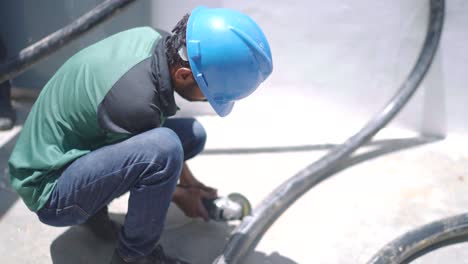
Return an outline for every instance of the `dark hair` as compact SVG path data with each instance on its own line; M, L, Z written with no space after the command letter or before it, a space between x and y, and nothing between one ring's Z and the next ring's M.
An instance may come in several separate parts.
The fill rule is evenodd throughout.
M171 32L174 34L167 38L166 43L166 54L168 61L169 67L190 67L188 61L184 61L180 56L178 52L181 47L186 45L186 32L187 24L190 14L185 14L182 19L178 22Z

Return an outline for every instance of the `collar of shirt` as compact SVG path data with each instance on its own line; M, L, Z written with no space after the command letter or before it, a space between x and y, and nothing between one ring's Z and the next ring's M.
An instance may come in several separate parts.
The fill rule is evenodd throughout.
M159 96L159 106L162 113L166 117L174 115L177 112L178 108L175 102L174 94L174 90L172 84L169 68L165 51L165 42L167 38L167 34L163 34L163 36L156 44L152 57L152 73L156 87L157 92Z

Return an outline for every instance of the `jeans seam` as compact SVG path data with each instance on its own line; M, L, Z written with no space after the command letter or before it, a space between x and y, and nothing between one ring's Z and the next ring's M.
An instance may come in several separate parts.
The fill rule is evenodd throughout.
M69 197L70 194L73 194L78 192L102 180L108 179L106 178L109 177L114 174L137 165L145 164L148 165L156 165L160 167L162 167L162 165L158 163L152 162L138 162L140 163L135 163L119 169L109 173L96 180L89 183L76 190L74 190L66 196L59 199L59 202L68 197ZM59 210L62 210L66 208L66 207L63 208Z
M75 203L74 204L67 206L62 209L57 209L56 212L59 213L59 212L70 208L74 208L78 209L78 213L87 218L91 217L90 216L79 204Z
M37 212L37 214L41 222L45 223L47 223L43 221L42 216L46 215L46 219L48 214L52 213L56 215L58 215L64 211L68 209L76 209L76 212L82 217L88 219L90 216L79 204L75 203L74 204L66 206L66 207L60 209L60 208L55 209L53 208L43 208Z

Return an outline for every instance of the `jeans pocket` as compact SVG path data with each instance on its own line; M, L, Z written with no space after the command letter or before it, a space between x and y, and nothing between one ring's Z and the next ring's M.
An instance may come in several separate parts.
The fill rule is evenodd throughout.
M82 209L78 204L74 204L69 206L68 206L61 209L43 208L37 212L37 214L41 222L48 225L60 227L63 226L69 226L81 224L85 222L90 216L87 212Z

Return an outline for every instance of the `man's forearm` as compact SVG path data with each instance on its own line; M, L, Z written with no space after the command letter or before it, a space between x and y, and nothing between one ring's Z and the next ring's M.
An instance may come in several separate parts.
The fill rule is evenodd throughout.
M183 165L180 177L180 183L183 185L197 185L199 182L193 175L188 166L186 162L184 162Z

